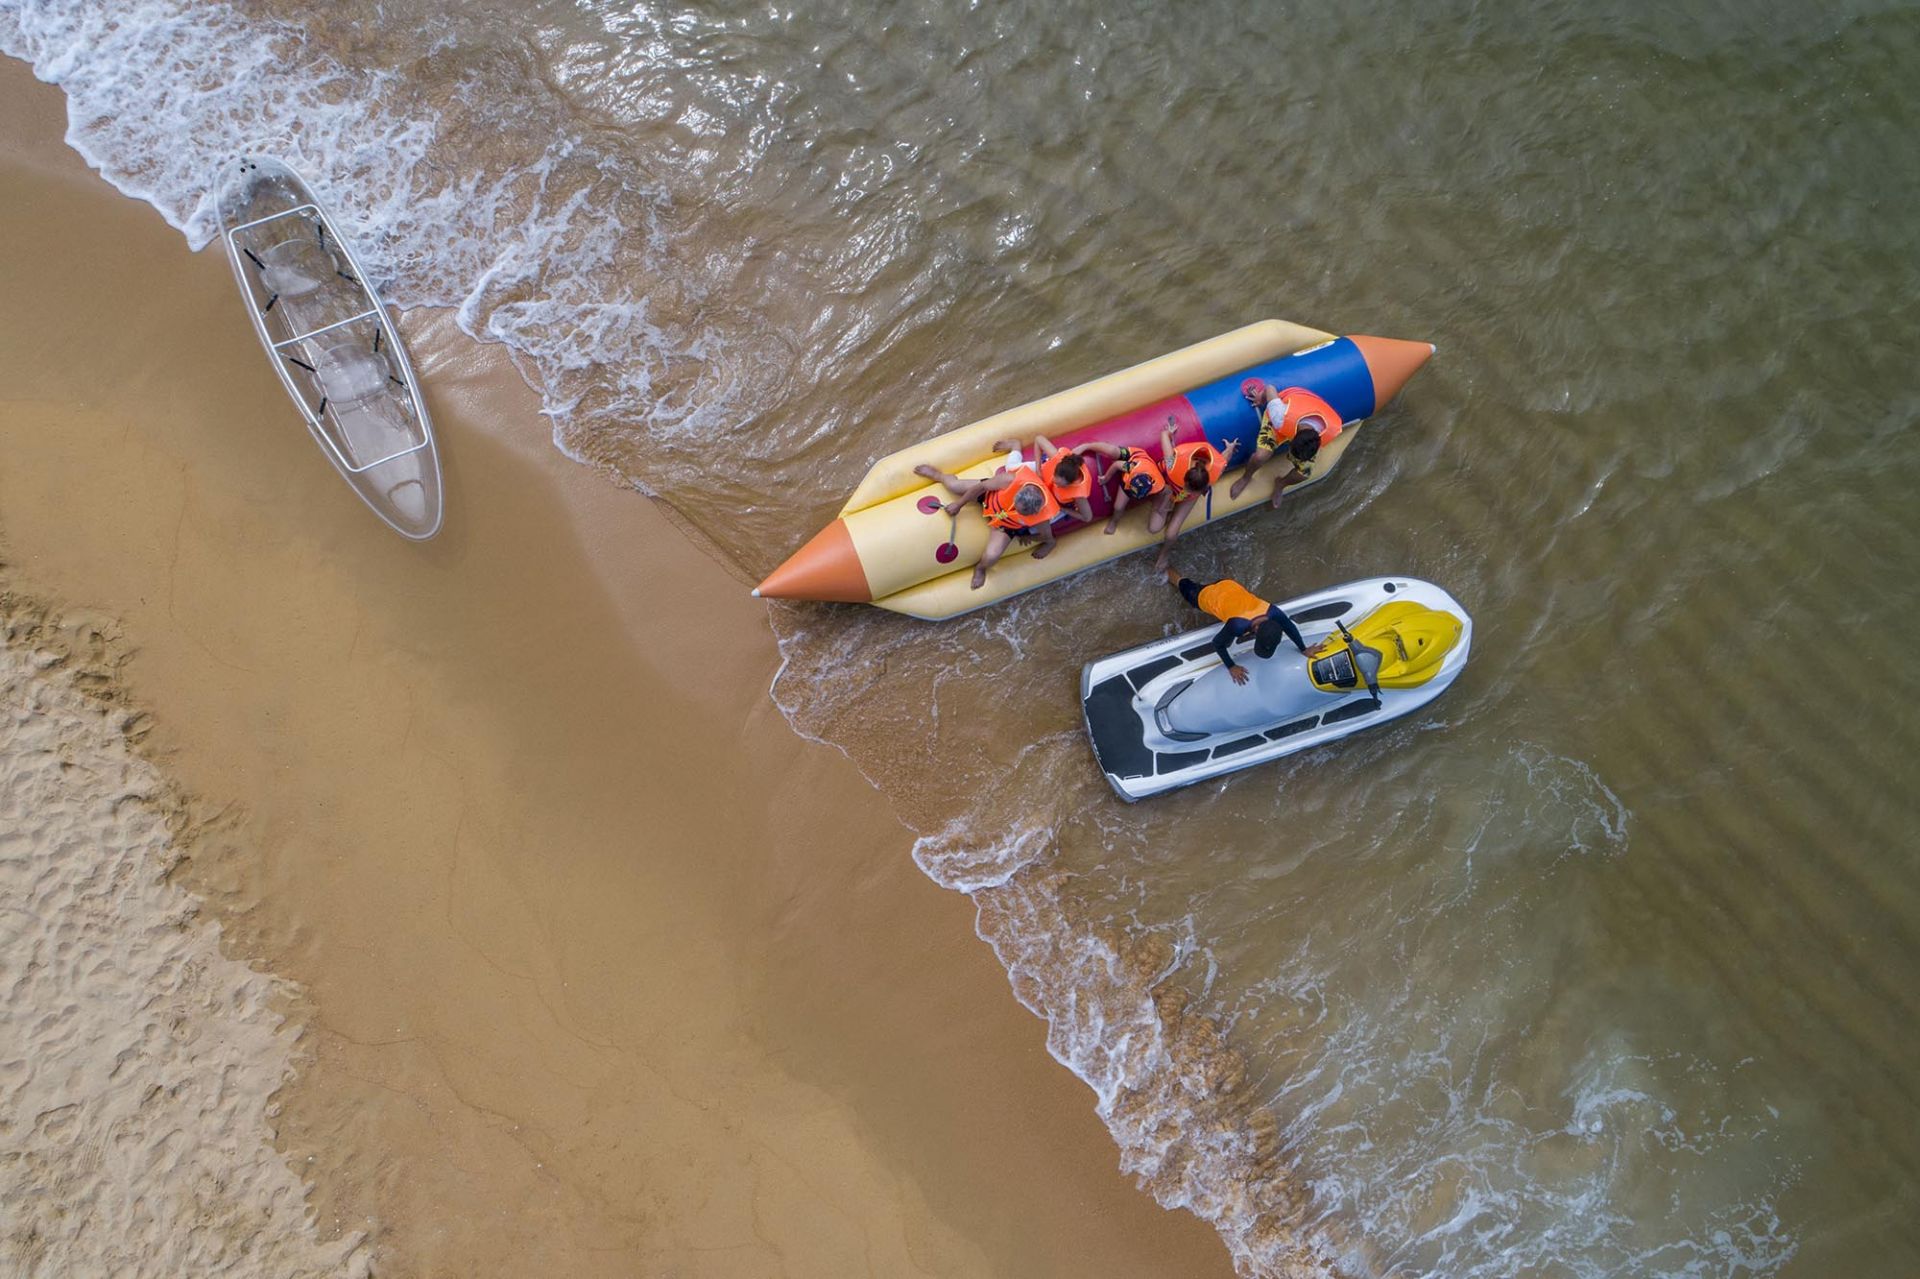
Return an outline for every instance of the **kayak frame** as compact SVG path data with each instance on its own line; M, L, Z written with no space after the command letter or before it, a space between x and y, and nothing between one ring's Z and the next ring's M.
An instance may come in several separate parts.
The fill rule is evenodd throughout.
M275 165L297 183L306 200L296 206L222 229L222 237L254 330L289 398L296 404L311 436L365 504L394 531L411 540L423 541L437 534L444 517L443 483L432 425L414 369L382 299L348 241L339 232L305 176L275 156L252 154L235 158L242 163ZM420 441L356 466L341 449L334 436L346 430L325 394L315 407L288 371L289 349L326 333L368 320L374 321L376 351L384 341L420 428ZM314 227L324 251L339 253L352 272L352 281L370 305L354 315L276 341L268 330L265 315L273 301L262 307L256 296L253 273L265 269L239 239L241 234L269 224L296 219ZM431 463L435 509L431 525L423 533L401 525L355 481L378 467L424 451ZM224 204L225 182L214 193L217 208Z

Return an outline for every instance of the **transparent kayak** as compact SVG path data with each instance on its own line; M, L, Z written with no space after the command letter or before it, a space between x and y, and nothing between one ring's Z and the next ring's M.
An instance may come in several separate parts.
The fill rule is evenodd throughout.
M430 539L440 528L443 512L441 476L431 425L414 373L381 301L352 252L305 181L282 161L249 155L230 162L219 188L217 208L227 252L257 333L277 373L323 453L372 510L399 534L414 540Z

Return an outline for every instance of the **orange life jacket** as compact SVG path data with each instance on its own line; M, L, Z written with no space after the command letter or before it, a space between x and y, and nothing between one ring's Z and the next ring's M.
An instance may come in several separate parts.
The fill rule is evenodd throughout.
M1160 467L1150 455L1141 449L1124 447L1117 460L1120 466L1120 485L1132 501L1139 501L1157 494L1167 487L1167 480Z
M1274 433L1279 442L1284 443L1294 438L1304 419L1318 419L1305 423L1318 431L1323 445L1339 435L1342 425L1340 415L1323 398L1301 387L1292 387L1280 392L1279 398L1285 402L1284 420Z
M1024 465L1012 473L1012 482L1005 487L982 495L982 508L989 526L1009 531L1017 531L1039 527L1048 523L1061 512L1061 507L1039 472L1030 465ZM1015 498L1021 489L1029 485L1036 487L1044 497L1043 505L1035 515L1022 515L1015 507Z
M1065 484L1056 480L1055 473L1061 460L1070 455L1071 450L1057 450L1040 465L1039 473L1056 500L1064 507L1081 498L1089 497L1093 490L1092 468L1082 458L1082 474L1080 479L1071 484Z
M1233 579L1222 579L1202 588L1197 595L1197 604L1203 610L1223 622L1241 618L1258 621L1266 617L1271 606L1269 602L1259 598Z
M1207 455L1206 472L1209 478L1209 486L1219 480L1226 467L1226 460L1223 451L1208 442L1202 441L1176 446L1172 465L1166 477L1174 492L1176 500L1183 500L1190 496L1185 481L1197 455L1203 452Z
M1335 419L1328 421L1317 429L1322 448L1331 443L1342 433L1343 425L1339 420Z

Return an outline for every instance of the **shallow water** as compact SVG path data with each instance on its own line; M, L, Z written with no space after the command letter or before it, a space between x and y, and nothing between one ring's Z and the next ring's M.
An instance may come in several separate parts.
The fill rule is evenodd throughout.
M205 183L223 147L277 149L327 190L402 304L457 304L470 332L509 343L543 389L560 446L672 501L753 579L828 518L873 457L929 434L1263 316L1439 343L1440 353L1316 491L1182 542L1188 573L1232 572L1277 597L1387 571L1433 578L1474 610L1477 652L1464 678L1427 714L1286 763L1136 807L1117 803L1090 764L1073 695L1081 662L1195 622L1136 557L939 627L869 610L772 607L787 666L773 693L797 729L845 748L921 833L921 865L974 897L1021 1000L1048 1018L1051 1049L1093 1085L1127 1163L1160 1199L1208 1215L1250 1273L1316 1254L1357 1275L1903 1275L1920 1263L1915 1219L1919 728L1901 643L1916 592L1919 391L1904 342L1918 318L1920 8L1895 4L1275 6L900 5L619 10L603 3L461 4L303 5L71 7L0 0L0 44L67 88L89 157L203 244Z

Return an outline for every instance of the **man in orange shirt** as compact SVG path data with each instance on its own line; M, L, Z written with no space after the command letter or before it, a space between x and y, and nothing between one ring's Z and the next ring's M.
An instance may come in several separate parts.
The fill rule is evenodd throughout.
M1213 639L1213 647L1236 685L1245 685L1250 677L1248 670L1236 662L1229 651L1231 644L1251 634L1254 641L1254 655L1262 660L1271 657L1283 639L1290 640L1303 655L1307 652L1301 632L1283 609L1260 598L1232 579L1223 579L1204 585L1183 577L1169 567L1165 576L1186 601L1224 623Z

